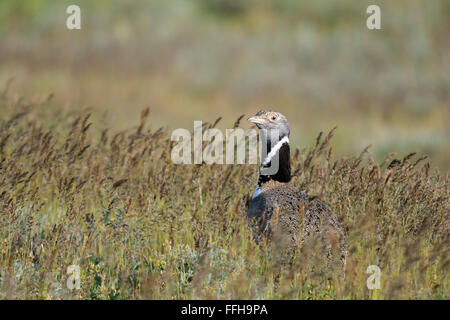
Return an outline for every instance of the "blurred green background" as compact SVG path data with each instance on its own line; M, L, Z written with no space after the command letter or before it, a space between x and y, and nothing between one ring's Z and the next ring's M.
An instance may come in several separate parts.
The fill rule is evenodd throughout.
M287 116L292 128L292 144L301 147L311 145L318 132L339 126L333 143L337 155L353 155L369 144L374 143L372 152L379 161L389 152L396 151L400 156L413 151L428 154L434 164L445 170L450 169L450 0L418 1L280 0L276 1L256 0L129 1L107 0L86 1L22 0L1 0L0 5L0 88L13 76L13 90L17 95L39 100L54 92L54 108L89 109L93 114L97 131L107 125L119 130L137 125L140 110L150 105L152 127L191 128L194 120L212 121L223 115L221 128L230 127L238 116L244 113L250 115L265 106L280 111ZM382 30L373 31L366 29L366 7L371 4L379 4L382 14ZM66 30L66 7L77 3L81 8L82 30Z

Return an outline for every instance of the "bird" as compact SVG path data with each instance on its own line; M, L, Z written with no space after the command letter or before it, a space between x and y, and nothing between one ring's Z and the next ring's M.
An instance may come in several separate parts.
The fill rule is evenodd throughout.
M297 189L292 183L289 136L290 132L290 127L286 117L279 112L271 110L261 110L253 116L249 117L248 121L256 125L259 130L260 140L266 151L261 161L258 182L249 203L247 214L253 233L254 238L260 246L265 243L281 263L291 264L296 251L307 244L316 245L320 248L320 253L326 257L327 264L335 263L345 266L346 248L344 231L336 214L320 199ZM271 167L278 159L278 166Z

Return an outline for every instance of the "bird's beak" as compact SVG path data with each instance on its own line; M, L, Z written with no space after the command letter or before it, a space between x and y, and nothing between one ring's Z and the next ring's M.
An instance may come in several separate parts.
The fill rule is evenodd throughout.
M261 118L256 116L251 116L253 117L250 117L246 120L252 123L259 124L264 124L265 122L265 120Z

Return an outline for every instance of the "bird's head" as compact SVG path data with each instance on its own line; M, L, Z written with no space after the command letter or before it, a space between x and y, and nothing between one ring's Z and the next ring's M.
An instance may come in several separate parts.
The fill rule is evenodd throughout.
M290 127L285 116L278 112L270 110L261 110L253 116L248 118L247 120L252 123L256 124L259 129L264 129L269 131L272 130L279 130L280 137L288 137L290 133Z

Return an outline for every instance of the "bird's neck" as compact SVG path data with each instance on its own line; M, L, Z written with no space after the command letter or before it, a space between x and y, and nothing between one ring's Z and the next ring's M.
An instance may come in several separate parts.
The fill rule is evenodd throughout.
M270 143L270 141L267 142L267 154L266 158L262 162L262 166L260 170L260 174L258 182L258 186L260 186L264 183L268 181L272 180L285 183L291 181L290 155L290 151L289 140L288 136L284 136L279 139L276 143ZM265 175L262 169L271 165L274 158L278 156L279 164L278 169L275 174Z

